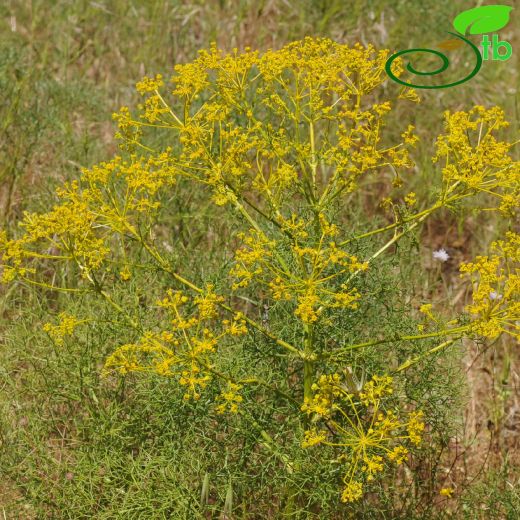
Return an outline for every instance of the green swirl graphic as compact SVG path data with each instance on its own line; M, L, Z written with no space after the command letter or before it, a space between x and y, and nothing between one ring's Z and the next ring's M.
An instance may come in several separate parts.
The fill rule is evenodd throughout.
M385 69L389 77L396 82L408 87L424 89L436 89L453 87L468 81L478 73L482 65L482 57L478 48L469 40L455 33L449 32L448 33L462 40L472 48L476 57L476 62L475 66L468 76L460 80L448 84L431 86L413 84L402 80L395 76L391 70L391 66L394 60L399 57L409 53L422 52L433 54L441 58L443 64L435 70L423 72L417 70L408 62L405 68L410 72L416 75L429 76L439 74L446 70L449 66L449 60L447 56L437 50L421 48L411 49L400 51L392 55L386 62Z

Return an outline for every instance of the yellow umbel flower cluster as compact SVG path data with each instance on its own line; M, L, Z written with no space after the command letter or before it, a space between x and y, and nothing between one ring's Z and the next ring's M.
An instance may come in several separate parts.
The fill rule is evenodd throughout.
M388 463L402 464L406 459L409 452L406 443L416 446L420 444L425 427L422 411L412 412L407 415L403 412L397 413L387 408L386 399L393 394L392 378L388 376L375 376L365 384L358 394L349 392L340 374L322 375L313 386L313 397L305 401L302 410L311 416L314 423L324 424L319 428L315 426L305 432L305 436L301 446L305 448L320 445L330 446L340 450L339 460L345 464L347 469L343 479L345 486L342 495L343 502L353 502L362 497L364 482L371 482L377 474L382 473Z
M110 161L99 164L90 169L83 169L81 180L67 183L56 191L61 202L43 214L25 213L20 225L24 232L21 238L9 240L5 232L0 233L0 250L3 264L2 282L10 282L17 279L38 285L54 288L44 277L38 276L42 270L26 265L32 261L64 262L76 266L82 279L98 288L96 272L110 272L112 264L121 262L121 279L127 280L131 277L122 252L120 261L117 256L119 252L112 242L114 234L139 238L138 223L152 218L160 203L157 196L160 189L175 184L175 170L170 148L156 156L145 158L134 154L127 161L117 156Z
M270 240L261 232L254 230L239 236L243 244L235 253L235 263L230 272L231 276L236 279L232 289L246 287L253 281L267 289L275 300L293 301L295 305L294 314L305 323L313 323L317 321L324 310L336 308L356 308L360 295L355 287L351 287L345 282L348 275L367 270L368 263L362 262L339 247L335 242L329 239L338 233L337 226L328 222L324 214L319 214L320 237L316 244L308 245L293 238L293 243L283 238L278 241ZM311 236L311 230L306 230L307 225L311 227L315 224L302 222L298 230L300 237ZM288 265L295 266L289 269Z
M513 232L507 232L505 240L499 240L492 243L491 250L493 254L486 256L477 256L474 262L465 263L460 266L461 276L469 276L473 282L473 302L465 308L473 317L471 330L485 337L494 338L503 333L509 334L516 338L520 337L520 235Z
M78 325L85 323L85 320L79 320L75 317L67 313L63 312L58 315L58 323L55 325L51 323L45 323L43 326L43 330L47 332L57 346L60 346L64 344L64 339L73 334Z
M446 133L439 136L436 143L437 151L433 161L442 163L442 170L445 194L451 197L458 196L463 197L481 192L489 194L499 201L498 209L508 217L517 213L520 206L520 168L518 162L513 161L509 154L512 144L497 139L495 133L508 125L503 110L498 107L487 109L481 106L476 106L468 112L445 113L445 123Z
M242 386L235 383L229 382L226 389L217 397L217 400L222 402L216 407L217 414L222 414L228 411L231 413L237 413L238 411L239 404L243 401L243 397L238 393L242 388Z
M184 398L198 400L201 396L201 392L214 377L213 363L217 353L217 348L224 343L226 337L240 336L247 332L246 322L241 314L237 313L232 321L228 319L220 320L217 307L222 298L214 293L212 285L208 285L204 293L194 298L190 299L180 291L169 290L165 298L157 302L158 306L166 310L170 320L170 327L159 332L148 332L143 335L138 343L122 345L107 358L104 369L105 375L114 370L122 374L133 372L145 372L176 378L181 386L185 388ZM229 383L229 389L220 396L225 401L216 408L221 414L227 409L236 413L237 405L242 399L237 393L240 386ZM196 308L184 310L191 302Z
M191 63L177 66L170 82L173 88L169 93L162 77L144 78L136 87L145 100L135 118L125 106L114 116L119 125L119 135L129 147L142 146L144 135L153 127L173 130L179 148L179 173L210 186L217 204L234 204L248 193L254 193L265 214L282 218L282 207L289 207L292 195L310 197L322 207L342 194L354 190L359 177L382 166L391 166L396 170L412 166L406 146L414 146L417 139L410 125L403 135L403 142L391 146L383 145L381 132L385 118L392 109L391 101L362 103L362 99L385 81L384 65L389 51L376 52L371 46L364 48L360 45L350 47L325 39L308 38L262 55L253 51L225 54L214 46L200 52L198 58ZM331 174L320 178L315 174L318 162L322 163ZM321 130L326 127L332 130L331 135L322 138ZM406 88L400 98L414 98Z

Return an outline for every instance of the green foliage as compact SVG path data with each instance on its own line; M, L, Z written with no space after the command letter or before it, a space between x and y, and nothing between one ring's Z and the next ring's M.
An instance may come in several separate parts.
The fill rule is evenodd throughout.
M11 327L4 352L17 352L16 356L1 357L8 385L3 389L6 407L2 411L2 460L7 478L18 482L28 511L37 519L51 513L54 518L199 518L211 511L215 514L223 511L230 481L233 489L234 514L240 517L271 518L283 505L288 490L307 494L307 501L294 507L294 518L341 517L347 513L338 503L336 478L341 476L341 467L332 466L317 452L302 453L300 445L301 428L291 419L295 408L283 399L275 399L267 392L259 396L262 405L246 415L214 417L212 400L218 395L218 389L212 386L197 403L183 402L182 391L172 381L150 376L127 376L124 380L107 382L99 377L104 358L122 341L131 341L132 333L125 337L125 321L114 324L110 307L91 297L76 303L62 294L55 303L73 314L95 312L98 317L95 327L79 329L73 338L65 338L63 346L54 348L51 340L41 331L35 338L30 325L46 322L48 300L42 295L28 302L33 310ZM447 384L459 378L455 363L433 358L411 375L403 391L425 409L436 435L445 440L454 426L452 409L460 403L460 388L453 382L446 402ZM272 382L279 372L287 370L287 359L281 357L277 363L267 354L272 345L261 335L250 337L243 349L226 353L221 365L233 367L238 375L248 375L253 362L259 377ZM415 495L404 495L399 483L403 475L395 473L396 481L377 488L378 502L359 504L359 510L373 518L402 509L400 518L411 518L418 504ZM413 319L404 327L402 308L386 308L382 302L363 322L369 327L381 327L403 333L414 329ZM366 288L374 292L374 302L381 302L380 283L399 296L393 263L390 259ZM261 440L260 428L270 428L277 446L301 467L288 480L279 457ZM363 369L370 373L385 369L385 358L390 351L389 347L382 352L375 347L366 353ZM288 318L279 305L269 309L268 319L273 325ZM155 296L146 293L142 306L142 320L154 322L147 308ZM341 325L333 337L338 342L348 341L351 333ZM200 507L200 495L207 472L208 500ZM354 360L361 357L355 354L351 357L355 377L362 377L361 367ZM425 446L418 460L433 458L429 453L432 448ZM150 277L144 275L133 283L151 285ZM218 255L210 265L203 265L205 271L219 265ZM14 405L6 406L11 395L21 395ZM11 515L20 510L13 503ZM403 345L403 356L411 351Z

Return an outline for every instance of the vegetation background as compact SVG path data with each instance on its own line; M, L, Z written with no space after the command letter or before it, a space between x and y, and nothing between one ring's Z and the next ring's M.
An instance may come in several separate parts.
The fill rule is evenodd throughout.
M2 226L12 226L25 210L46 209L56 186L88 166L111 157L117 151L111 114L122 105L136 105L135 83L144 75L168 74L175 64L188 61L215 40L220 48L276 48L307 35L327 36L350 45L358 41L396 50L422 46L431 48L446 39L455 14L480 4L458 0L302 0L168 1L6 0L0 6L0 219ZM230 500L226 469L198 467L209 447L199 426L189 419L189 411L176 409L163 383L150 383L133 391L123 388L105 390L99 379L99 368L109 350L103 347L103 337L85 337L76 350L54 352L40 327L59 306L50 295L27 290L22 294L1 288L0 296L0 513L5 519L74 518L176 518L170 511L183 511L177 518L211 518ZM464 404L456 431L451 432L446 458L452 461L451 484L462 491L448 505L445 500L435 511L422 511L418 517L520 518L520 353L509 339L489 345L468 344L457 362L464 376L459 389ZM502 105L511 124L509 132L519 134L518 54L520 43L512 22L499 35L513 44L513 58L506 62L486 62L477 77L457 88L421 92L422 102L411 114L401 114L416 126L422 141L415 155L417 166L411 189L421 196L431 184L433 141L442 128L443 110L468 110L474 105ZM462 308L466 294L458 286L458 264L486 246L497 233L496 223L490 216L460 217L442 214L429 221L420 238L427 274L410 271L415 283L437 287L446 305ZM188 202L175 208L177 232L187 219L197 223L191 234L201 233L211 214L209 208L193 216ZM200 501L193 488L202 489L207 478L211 493L206 512L192 506ZM431 263L431 250L446 247L452 258L440 268ZM251 517L271 518L268 508ZM175 424L185 429L182 437L171 426ZM146 407L138 396L147 395ZM250 518L245 510L237 518Z

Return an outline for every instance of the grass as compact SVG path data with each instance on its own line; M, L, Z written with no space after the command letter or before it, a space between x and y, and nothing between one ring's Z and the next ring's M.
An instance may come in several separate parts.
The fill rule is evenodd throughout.
M40 328L49 316L65 306L73 313L69 298L22 286L15 290L1 288L0 411L0 509L5 519L75 518L227 518L231 509L235 518L275 518L285 482L276 477L277 458L258 450L258 432L254 425L270 421L267 411L245 419L252 435L244 440L230 421L223 439L204 418L204 405L179 406L178 390L164 380L130 379L125 383L99 379L103 360L121 341L121 327L109 321L108 313L98 301L81 302L108 320L104 324L57 350ZM0 87L5 94L0 101L0 197L3 226L12 227L23 211L47 208L55 185L78 174L80 168L111 157L116 150L110 113L124 104L136 104L133 85L143 74L168 73L174 64L192 59L198 50L214 40L225 49L251 47L266 49L309 34L328 36L351 43L359 40L397 49L432 45L443 39L449 20L468 3L428 0L419 4L410 0L375 2L325 0L296 2L291 0L182 2L176 1L35 1L5 2L0 8ZM394 499L402 490L389 491L389 501L366 513L366 518L422 518L435 517L516 519L520 514L519 463L514 454L519 445L517 417L520 358L510 343L489 346L467 345L464 356L455 353L445 366L446 374L458 373L466 382L446 398L443 378L435 375L433 360L427 390L421 394L411 383L405 392L428 405L440 429L446 428L443 465L430 453L424 453L423 467L432 473L452 460L457 498L448 504L438 501L434 511L424 509L433 496L404 498L399 510ZM518 73L511 62L488 62L476 79L457 89L422 92L423 102L413 114L396 112L417 126L422 140L416 156L418 167L410 186L422 197L434 172L428 158L432 153L432 138L441 128L440 112L445 109L464 109L476 103L503 105L511 121L510 135L518 134L518 92L512 88ZM172 260L190 265L200 276L223 265L220 246L226 239L226 226L209 207L201 209L196 194L184 193L171 204L163 236L180 235L206 253L204 259L191 257L188 250L172 252ZM465 259L497 233L496 222L442 214L415 239L429 250L447 244L453 257ZM454 265L427 269L427 279L417 274L418 255L410 244L409 262L390 266L372 285L387 288L395 270L407 277L417 300L433 287L451 286L445 304L463 305L465 295L459 296ZM320 518L336 498L336 489L325 489L313 496L314 506L300 511L300 518ZM142 294L139 301L129 302L145 316L154 295ZM280 417L280 440L290 452L290 429ZM464 413L458 417L444 416L438 410L458 407L465 401ZM400 314L396 308L383 325L394 331ZM313 489L312 474L293 483ZM502 36L519 47L511 26ZM373 352L370 364L381 364L381 355ZM381 317L380 309L372 308L374 323ZM155 273L142 286L151 286ZM261 367L269 378L269 365Z

